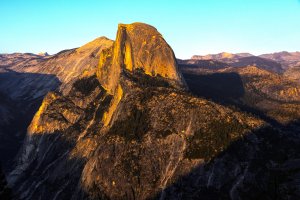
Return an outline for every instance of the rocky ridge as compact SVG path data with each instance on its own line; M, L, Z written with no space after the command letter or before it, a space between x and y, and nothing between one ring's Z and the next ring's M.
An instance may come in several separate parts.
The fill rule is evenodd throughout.
M156 54L150 59L162 61L170 59L166 62L162 62L162 70L158 65L153 67L155 73L147 74L148 65L139 65L139 69L131 68L126 68L126 58L121 56L117 63L100 60L97 76L84 77L76 81L68 94L49 93L44 100L39 110L36 114L28 130L28 134L17 166L8 179L20 199L42 198L46 195L48 199L146 199L159 197L164 198L175 195L169 192L169 188L183 176L195 169L201 168L202 176L209 178L209 172L203 172L204 167L208 161L212 161L234 141L238 141L255 130L267 125L265 122L250 115L216 104L204 99L194 97L182 89L183 82L178 81L181 76L173 57L161 57L165 54ZM121 25L118 30L117 39L112 50L104 50L103 54L110 58L116 58L124 52L124 45L129 42L118 36L125 25ZM146 43L152 37L153 27L143 24L132 24L124 27L131 27L132 31L130 38L138 37L140 26L146 29L148 36ZM101 70L117 67L116 73L111 75L119 78L107 84ZM173 55L167 44L157 41L157 52L166 51ZM131 51L130 58L137 61L145 58ZM62 183L54 187L53 183ZM198 192L208 192L204 189ZM237 192L234 196L242 195ZM236 176L231 174L232 180ZM183 190L176 195L183 194ZM169 67L166 72L165 66ZM232 186L236 185L234 180Z
M26 134L26 130L32 120L33 116L40 106L43 98L50 91L59 91L66 94L70 89L74 81L80 76L89 76L94 73L98 64L100 53L103 49L112 46L112 41L104 37L100 37L89 43L79 48L64 51L52 56L41 56L33 54L4 54L0 55L0 94L1 98L0 103L0 138L1 136L0 147L1 151L0 156L5 172L11 169L11 162L21 145Z
M233 67L227 66L223 68L214 66L219 66L218 63L212 62L214 65L207 68L205 64L197 65L180 64L180 68L187 83L192 92L200 96L207 98L211 98L223 104L232 104L243 109L247 107L246 111L269 117L277 122L285 124L300 118L299 111L300 101L299 97L300 85L289 77L258 68L257 66Z
M190 59L183 61L183 65L184 63L186 64L193 63L195 64L200 61L203 63L204 62L219 62L219 66L222 62L224 67L238 67L255 66L259 68L280 74L284 73L285 70L280 62L259 56L255 56L251 54L247 53L232 54L230 53L222 53L218 54L211 54L204 56L194 56ZM203 66L199 62L197 65L199 67Z
M293 67L300 64L300 52L290 52L282 51L284 52L279 52L275 53L267 54L260 55L260 57L268 59L273 60L281 64L286 69Z
M116 90L120 76L123 70L127 70L134 73L136 71L141 70L146 74L152 76L160 76L174 82L174 85L183 85L183 81L177 69L177 65L175 56L172 50L162 37L160 33L153 27L140 23L128 24L130 25L119 24L116 40L114 46L103 51L100 58L100 64L97 73L99 81L105 89L112 93Z
M203 199L286 199L300 197L299 184L299 148L300 140L295 128L299 127L293 120L283 127L274 127L258 117L218 101L196 96L186 90L186 83L193 93L190 76L181 75L172 50L155 28L140 22L128 25L121 24L118 28L116 41L105 49L98 49L99 57L87 56L85 62L80 62L81 74L70 83L68 78L59 78L69 85L47 94L32 121L30 125L15 168L8 177L8 182L18 199ZM272 86L260 84L256 77L262 77L265 81L270 75L276 81L280 81L281 76L274 76L270 72L252 67L244 68L238 73L229 67L223 68L215 68L219 74L230 74L229 79L219 75L216 84L224 86L227 82L240 86L229 99L239 100L253 86L271 96L265 88ZM62 63L68 63L69 57L80 52L76 49L60 53ZM276 96L276 100L285 101L286 95L279 92ZM242 82L248 78L252 78L248 85ZM289 86L280 86L284 92ZM291 96L296 102L298 97ZM99 62L96 68L93 63ZM231 82L232 76L235 81Z

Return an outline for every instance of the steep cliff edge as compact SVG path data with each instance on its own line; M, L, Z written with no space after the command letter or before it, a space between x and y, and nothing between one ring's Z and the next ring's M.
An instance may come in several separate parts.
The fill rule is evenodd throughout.
M299 143L296 139L287 148L280 132L267 127L265 122L249 114L217 104L205 99L195 97L186 91L171 50L168 46L166 50L151 50L147 56L140 52L144 41L158 47L166 44L162 38L151 43L153 36L152 27L142 24L120 25L114 47L102 51L97 75L85 76L76 80L67 94L56 92L48 93L30 126L16 167L7 180L19 199L197 199L214 195L221 199L238 199L251 194L255 198L273 192L278 188L268 187L274 182L269 176L273 169L289 168L292 172L279 183L279 189L289 188L288 192L295 191L290 186L298 182L288 176L296 177L297 171L292 171L287 162L287 158L293 160L299 153L291 150ZM256 184L250 181L257 176L262 178L263 186L255 189ZM139 33L142 37L135 41L134 36ZM276 149L279 153L278 157L273 155ZM123 40L123 45L117 44ZM268 142L268 146L261 145Z
M104 49L110 47L114 42L105 37L100 37L78 48L63 51L51 56L41 56L33 54L23 54L19 53L11 54L0 54L0 118L0 150L0 161L3 165L4 172L10 171L12 166L11 162L16 154L22 143L26 134L26 130L45 95L50 91L59 91L65 94L69 92L75 80L80 76L89 76L95 73L99 60L100 52Z
M184 81L178 69L177 62L173 51L171 48L163 38L161 34L153 27L149 25L141 23L135 23L131 24L119 24L117 33L116 40L112 46L104 50L100 54L100 59L97 71L97 77L102 87L109 93L113 95L113 99L111 103L108 111L104 113L103 120L105 126L109 124L113 114L117 107L124 93L123 89L127 84L129 79L128 74L134 74L141 73L153 77L163 78L165 82L178 89L185 89Z
M112 48L101 52L99 67L97 71L97 75L100 83L108 92L112 93L116 90L120 77L124 70L134 72L138 70L142 70L146 74L154 77L159 76L164 78L177 87L184 87L183 80L177 69L177 62L174 54L171 48L156 29L149 25L141 23L126 24L119 24L116 40Z

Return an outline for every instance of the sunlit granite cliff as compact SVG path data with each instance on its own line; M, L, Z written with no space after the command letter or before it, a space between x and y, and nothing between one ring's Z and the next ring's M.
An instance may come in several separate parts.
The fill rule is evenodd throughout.
M295 185L297 181L297 170L292 169L300 162L296 159L300 152L295 150L299 141L295 135L291 143L280 130L276 130L257 117L234 108L215 103L207 99L195 97L186 90L186 84L177 68L177 64L172 50L155 28L145 24L135 23L128 25L119 25L116 40L111 47L102 50L97 68L85 71L75 79L68 92L55 91L47 94L30 125L15 167L7 178L9 185L17 198L22 199L165 199L242 199L246 196L251 196L253 200L278 191L278 197L285 197L287 193L298 194L299 190ZM272 175L275 169L281 176L278 188L268 187L274 183ZM291 172L286 175L281 172L287 169ZM255 178L262 178L261 185L259 183ZM85 67L90 66L87 61Z
M179 87L184 85L180 74L177 69L177 63L173 51L157 30L153 27L149 25L141 23L126 24L119 24L116 41L112 47L107 49L101 53L99 67L97 73L99 81L106 90L112 93L116 90L120 76L124 70L128 70L130 72L134 72L138 70L142 70L146 74L154 77L157 76L163 77L171 83Z

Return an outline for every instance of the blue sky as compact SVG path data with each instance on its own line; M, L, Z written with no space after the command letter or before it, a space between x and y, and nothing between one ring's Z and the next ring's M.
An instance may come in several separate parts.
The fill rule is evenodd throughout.
M100 36L106 36L114 40L118 23L144 22L155 26L171 46L178 58L188 58L196 54L216 53L225 51L234 53L241 52L249 52L257 55L262 53L282 51L300 51L300 0L294 0L177 0L56 0L0 0L0 9L1 26L0 33L0 53L25 52L31 52L35 53L46 51L52 54L64 49L78 47Z

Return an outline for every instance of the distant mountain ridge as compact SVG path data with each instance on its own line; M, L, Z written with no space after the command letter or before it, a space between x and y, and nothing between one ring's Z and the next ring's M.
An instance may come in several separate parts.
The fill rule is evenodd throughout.
M264 169L266 164L253 162L256 153L262 156L263 160L269 159L255 140L250 143L251 137L247 140L249 134L256 138L254 134L258 130L265 132L264 127L269 126L266 122L248 113L244 113L235 108L230 108L207 99L197 97L185 89L185 82L179 69L172 49L152 26L139 23L119 25L116 40L111 47L106 48L101 52L96 70L96 75L92 73L87 76L79 76L72 85L70 91L65 93L53 92L48 93L31 123L15 169L8 175L8 181L12 186L13 191L22 199L168 199L212 199L211 195L228 198L241 198L249 193L247 189L255 187L243 181L245 185L235 186L240 179L236 171L241 171L245 177L250 179L257 168ZM271 170L267 169L263 171L266 175L264 185L272 180L267 177ZM237 151L226 150L229 144L236 144ZM256 196L260 195L263 191L253 189ZM259 138L258 141L264 141L269 137ZM289 182L283 181L281 183L289 186ZM271 129L274 137L278 135ZM242 143L249 143L248 147ZM253 169L247 167L254 165ZM266 188L270 192L274 190Z
M235 54L226 52L221 52L223 53L214 54L210 54L202 56L203 55L195 55L191 57L192 61L193 59L198 60L221 60L219 61L226 60L236 59L240 58L253 56L252 54L248 53L239 53Z
M216 60L229 58L246 57L256 56L252 54L246 52L240 53L236 53L222 52L220 53L215 54L199 55L194 55L190 58L192 59L203 60L216 59ZM300 60L300 52L297 51L295 52L281 51L283 52L278 52L262 54L257 56L258 57L260 57L273 60L276 61L281 61L286 60L295 61Z
M263 54L256 56L252 54L248 53L232 53L224 52L216 54L199 55L195 55L190 58L193 60L224 60L222 61L230 60L247 57L258 57L271 60L278 62L282 64L293 64L300 63L300 52L296 51L297 52L291 52L284 51L280 52L277 52L273 53Z
M288 52L284 51L280 52L268 54L264 54L257 56L255 56L249 53L236 53L236 54L224 52L217 54L210 54L202 56L200 55L195 55L191 57L192 58L185 62L193 62L195 60L202 60L204 61L209 60L213 60L226 63L231 66L238 67L252 66L256 66L259 68L282 74L287 70L295 66L300 65L300 52Z
M292 52L282 51L284 52L279 52L275 53L267 54L260 55L260 57L276 61L276 62L281 63L284 69L287 69L296 66L300 66L300 52Z
M0 139L0 156L5 162L6 177L0 175L0 191L11 191L16 199L28 200L37 199L44 200L71 199L75 200L118 199L154 200L179 199L300 199L300 153L300 86L294 79L290 79L280 64L276 61L251 55L247 53L235 54L225 53L200 59L180 60L175 58L173 50L154 27L143 23L119 24L115 42L102 36L81 47L62 51L52 56L41 56L30 54L0 55ZM7 162L16 152L8 154L16 143L22 145L14 163L13 170L7 169Z

